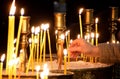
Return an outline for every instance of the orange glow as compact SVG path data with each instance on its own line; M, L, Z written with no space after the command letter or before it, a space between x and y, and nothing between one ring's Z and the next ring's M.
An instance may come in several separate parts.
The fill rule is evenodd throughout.
M15 4L15 0L13 0L10 10L10 15L14 15L15 13L16 8Z

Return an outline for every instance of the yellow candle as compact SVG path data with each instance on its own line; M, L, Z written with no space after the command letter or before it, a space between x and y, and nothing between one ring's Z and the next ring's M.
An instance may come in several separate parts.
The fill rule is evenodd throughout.
M96 18L95 21L95 28L96 40L96 47L98 44L98 34L97 36L98 32L98 18Z
M67 68L66 64L67 54L67 49L65 49L63 50L64 56L64 73L66 76L67 72Z
M91 44L94 45L94 33L91 33Z
M14 31L15 17L14 15L16 7L15 6L15 0L13 0L10 11L9 21L7 22L9 22L8 25L8 35L7 48L7 61L6 68L6 72L8 72L8 63L11 58L11 56L14 52Z
M44 79L48 79L49 72L48 65L46 64L44 64L43 72L44 74Z
M46 31L49 27L49 25L48 24L44 24L44 29L43 27L44 33L44 37L43 42L44 40L44 46L43 59L44 64L45 62L45 58L46 46Z
M82 7L79 11L79 19L80 23L79 21L80 25L80 34L81 38L83 38L82 25L81 13L83 12L83 8Z
M42 30L43 25L41 26L40 37L40 65L42 61L42 48L43 46L42 47L43 43L42 45L43 41L42 43L43 35L43 28Z
M44 48L43 57L43 61L45 64L45 59L46 47L46 30L44 30Z
M3 62L1 62L0 65L0 79L2 79L2 74L3 66Z
M5 58L5 54L4 53L1 57L0 69L0 79L2 79L2 75L3 67L3 62Z
M36 36L37 44L37 62L38 64L39 52L39 37L40 27L39 26L37 27L36 28L35 34L38 36Z
M32 52L32 48L31 45L32 40L33 39L29 38L29 46L30 54L27 67L26 72L27 75L28 73L28 72L30 64Z
M9 70L8 79L12 79L13 69L13 60L11 59L8 63Z
M50 56L51 68L52 66L52 57L51 48L51 44L50 37L49 30L47 30L48 38L49 48Z
M34 34L35 30L34 25L31 29L32 35L31 33L32 41L32 52L31 59L32 69L32 73L34 70L34 59L33 55L34 47Z
M23 17L24 11L23 7L21 10L21 13L19 25L17 36L16 48L15 53L17 56L19 44L21 32L22 24Z
M40 66L38 64L35 69L36 69L36 79L39 79L39 74Z

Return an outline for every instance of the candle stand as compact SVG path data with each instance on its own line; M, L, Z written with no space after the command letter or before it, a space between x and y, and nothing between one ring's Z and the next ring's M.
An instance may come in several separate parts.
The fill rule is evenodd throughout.
M118 15L118 7L110 7L111 9L111 21L110 34L111 34L110 43L116 43L117 41L115 36L116 30L117 32L117 28L116 25L117 27Z
M30 25L29 20L30 22L30 17L28 16L24 16L23 19L22 27L21 31L21 35L20 39L21 37L20 42L20 49L23 50L20 54L20 57L22 58L19 58L24 60L22 62L21 60L21 65L20 66L22 67L20 67L23 72L25 72L26 68L27 58L28 56L27 55L28 51L27 53L28 43L28 35L30 32Z

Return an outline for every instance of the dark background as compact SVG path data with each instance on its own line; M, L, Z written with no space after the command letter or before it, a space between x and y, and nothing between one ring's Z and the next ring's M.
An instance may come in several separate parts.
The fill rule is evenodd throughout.
M94 9L94 17L99 17L100 22L99 23L99 31L100 35L99 42L105 42L109 40L110 36L109 30L108 29L110 26L110 8L108 8L112 6L115 7L120 7L120 0L66 0L66 27L70 29L71 29L71 38L75 39L76 33L79 33L79 29L76 27L79 27L79 23L78 12L79 8L83 7L87 9ZM16 10L15 17L16 15L15 30L16 28L15 32L17 33L18 26L20 13L20 9L23 8L25 9L25 15L31 17L30 24L32 26L37 26L41 24L41 23L48 22L50 23L50 28L52 44L52 46L53 50L55 45L54 42L54 31L53 33L54 27L54 9L53 2L59 0L16 0ZM13 0L0 0L0 53L2 53L6 51L7 47L7 40L8 22L8 17L10 8L12 1ZM119 25L118 28L120 28Z

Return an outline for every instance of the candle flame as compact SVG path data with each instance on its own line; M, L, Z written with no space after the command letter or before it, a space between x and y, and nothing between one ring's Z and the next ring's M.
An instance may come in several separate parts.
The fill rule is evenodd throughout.
M63 51L65 57L67 54L67 49L65 49Z
M17 39L15 37L14 41L14 45L16 43Z
M5 54L4 53L1 57L1 62L3 62L5 58Z
M78 40L80 38L80 34L78 34L77 36Z
M60 37L60 39L64 40L65 39L65 35L63 34L61 34Z
M40 31L40 27L39 26L35 28L35 34L38 34Z
M21 15L24 15L24 8L21 8Z
M15 13L16 8L15 4L15 0L13 0L10 10L10 15L14 15Z
M70 42L70 44L74 41L71 39Z
M82 14L83 10L83 9L82 7L79 11L79 14Z
M98 23L98 18L96 18L95 21L95 23Z
M45 32L49 27L49 24L48 23L46 24L42 24L41 26L41 30L42 28Z
M96 38L100 37L99 36L98 32L96 35Z
M37 72L40 70L40 66L38 64L35 68Z
M91 38L94 38L94 33L91 33Z
M59 33L58 32L58 30L55 30L55 34Z
M67 30L65 34L66 37L70 32L70 30Z
M33 34L35 31L35 30L34 26L32 26L31 31Z
M33 42L32 41L31 37L30 39L29 37L29 43Z

